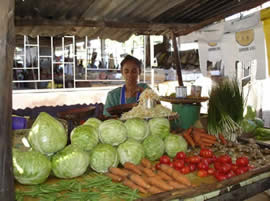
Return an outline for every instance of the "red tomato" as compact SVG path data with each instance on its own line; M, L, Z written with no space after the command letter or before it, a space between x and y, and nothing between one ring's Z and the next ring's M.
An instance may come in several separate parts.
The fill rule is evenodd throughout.
M221 163L221 166L219 170L223 173L225 173L225 174L229 172L231 169L231 165L227 163L223 163L222 165Z
M195 164L190 164L188 165L190 169L190 172L192 172L196 170L197 168Z
M205 158L210 158L214 155L213 154L212 150L205 148L204 148L200 150L200 154L199 155Z
M227 179L226 175L223 174L219 172L216 172L214 176L215 176L215 177L218 181L222 181Z
M209 165L215 162L217 159L215 155L214 154L212 158L205 158L209 161L208 162Z
M248 171L248 167L239 167L236 171L235 173L238 175L243 174Z
M235 174L233 170L230 170L226 175L226 176L228 179L235 176Z
M168 165L173 168L173 163L171 161Z
M209 166L207 162L200 162L198 165L198 169L201 170L208 170Z
M209 165L208 160L208 158L203 158L202 157L201 162L206 163Z
M219 171L221 169L222 163L221 163L217 161L214 163L214 165L215 169Z
M186 157L186 156L185 152L179 152L176 154L176 158L180 160L184 160Z
M190 173L190 169L189 166L184 166L184 167L180 169L180 171L182 174L186 174Z
M250 170L251 170L255 168L255 166L250 164L248 166L249 171Z
M177 160L173 161L173 168L176 169L180 169L185 166L183 165L185 164L183 160Z
M238 168L239 167L235 164L232 164L231 166L231 170L235 172Z
M160 170L160 167L161 163L159 162L160 163L156 163L155 168L156 170Z
M236 161L236 165L240 167L244 167L248 166L249 162L249 159L247 157L243 156L244 157L238 157Z
M208 176L208 172L205 170L198 170L197 175L197 176L201 177L205 177Z
M196 164L200 162L201 160L200 156L190 156L188 159L189 163L195 163Z
M232 162L232 160L230 156L228 155L223 155L219 157L218 160L219 162L223 163L227 163L231 164Z
M164 155L160 157L160 162L161 164L165 164L169 165L171 161L171 158L170 160L169 156Z
M212 157L212 161L215 162L217 159L216 155L213 155Z
M215 169L210 167L209 167L207 171L209 175L213 175L215 173Z

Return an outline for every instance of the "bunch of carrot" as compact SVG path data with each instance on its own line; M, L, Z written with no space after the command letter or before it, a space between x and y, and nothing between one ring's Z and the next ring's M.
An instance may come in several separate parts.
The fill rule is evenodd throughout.
M141 160L141 164L137 165L133 164L134 163L127 162L124 164L124 168L119 168L113 167L109 168L109 172L105 174L110 177L113 181L120 182L129 187L133 189L136 189L142 193L146 194L151 193L149 194L154 194L175 189L180 189L187 188L191 186L191 182L182 174L169 166L164 164L161 165L161 169L156 171L153 165L148 159L145 158Z
M194 147L198 146L201 148L211 147L211 146L220 142L222 144L227 144L227 142L223 135L221 134L219 134L219 140L216 136L209 134L208 134L206 130L201 128L190 128L186 130L185 130L183 134L183 136L186 140L190 146Z

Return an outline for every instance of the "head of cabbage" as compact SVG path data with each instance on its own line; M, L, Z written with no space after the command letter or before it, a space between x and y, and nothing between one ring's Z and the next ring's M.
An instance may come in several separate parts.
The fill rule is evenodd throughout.
M180 151L186 152L187 150L188 145L185 139L181 136L173 134L170 134L170 135L166 137L164 143L165 141L165 150L169 157L175 157L177 153L178 152L182 152Z
M168 119L164 118L153 118L149 120L149 125L150 131L152 135L157 135L162 139L164 140L170 133L170 123Z
M83 126L84 125L89 125L94 127L98 129L100 124L102 123L102 121L96 118L92 117L88 119L84 122Z
M123 166L125 162L130 162L134 164L139 164L141 160L144 156L144 149L142 144L141 144L137 141L133 139L128 139L127 141L119 145L117 149L119 156L120 161Z
M119 163L119 159L116 148L111 145L107 144L99 144L91 151L90 156L90 167L97 172L102 173L108 172L108 169L111 167L117 167Z
M40 152L44 154L51 155L65 147L67 143L67 134L62 124L57 120L53 117L47 113L43 112L41 112L36 119L31 128L28 136L28 140L30 144L33 149Z
M31 151L22 152L18 150L14 149L13 150L13 168L14 176L17 181L22 184L27 184L31 185L40 184L46 181L51 171L51 163L49 159L44 155L39 152L33 150Z
M128 138L133 139L138 141L142 141L143 140L148 136L150 132L148 124L144 119L136 118L131 118L133 119L129 119L124 123L125 127L126 125Z
M113 146L117 146L122 143L127 139L127 130L123 122L119 120L111 119L109 120L107 120L101 123L99 127L99 138L101 142L105 144L109 144Z
M149 135L143 142L143 144L145 155L149 160L154 161L158 159L163 155L165 150L165 146L163 141L159 136L155 135Z
M52 158L52 170L55 176L59 178L72 178L80 176L85 173L86 170L89 165L89 153L88 153L84 151L80 148L76 146L72 145L68 145L67 147L55 154Z
M90 151L98 144L99 140L98 133L98 129L89 125L80 125L72 130L71 135L71 144L74 145L78 146L84 150L85 151Z

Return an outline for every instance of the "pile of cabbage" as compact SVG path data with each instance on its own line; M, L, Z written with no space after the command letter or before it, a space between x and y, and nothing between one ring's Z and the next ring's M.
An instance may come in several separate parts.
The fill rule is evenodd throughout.
M171 157L175 156L178 151L187 151L187 142L180 136L171 134L169 120L165 118L154 118L148 121L137 118L130 119L124 122L119 120L113 119L107 120L103 122L95 118L88 119L84 124L74 128L70 135L71 144L67 145L68 137L67 133L61 123L56 119L46 113L42 112L38 116L31 129L28 136L28 141L31 146L31 150L24 152L13 150L13 159L14 175L17 181L23 184L39 184L45 182L50 175L65 179L77 177L83 175L89 168L99 173L106 173L110 167L115 167L126 162L131 162L135 164L139 164L142 158L146 157L152 161L159 159L165 152Z

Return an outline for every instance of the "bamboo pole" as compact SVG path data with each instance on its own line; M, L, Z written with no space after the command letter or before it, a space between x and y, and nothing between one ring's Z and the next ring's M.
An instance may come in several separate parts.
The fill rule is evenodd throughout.
M178 82L179 86L183 86L182 74L181 69L181 63L179 54L178 49L177 43L176 41L176 37L173 31L171 35L171 36L173 44L174 52L176 66L176 70L178 79Z
M0 201L15 201L14 192L14 184L12 164L11 136L11 122L12 100L12 70L14 51L15 34L14 21L14 8L15 0L0 0L0 11L1 15L0 20L0 60L0 112L0 165Z

